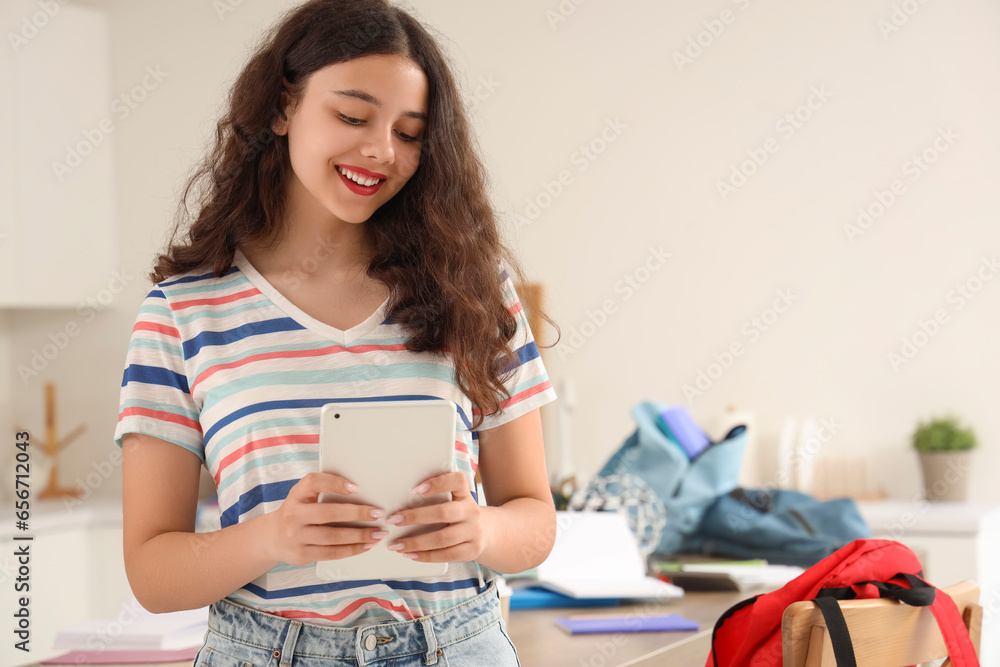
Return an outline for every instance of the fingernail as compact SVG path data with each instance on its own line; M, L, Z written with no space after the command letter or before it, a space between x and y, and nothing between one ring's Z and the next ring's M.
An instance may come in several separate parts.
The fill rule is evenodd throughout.
M393 542L395 543L390 544L387 548L392 551L401 551L404 547L402 543L398 542Z
M363 545L364 550L368 550L374 547L379 542L368 542Z
M378 509L372 509L370 513L371 518L376 519L382 518L385 514L384 510Z
M402 520L401 515L395 514L386 519L386 523L394 525L399 524Z
M400 555L402 555L410 559L415 560L419 557L416 553L404 553Z
M345 488L348 493L357 493L359 489L357 485L349 482L345 484Z
M373 532L372 537L375 539L382 539L388 536L388 531L382 530L378 530Z
M422 483L413 489L413 493L418 494L422 494L426 493L429 489L429 483Z

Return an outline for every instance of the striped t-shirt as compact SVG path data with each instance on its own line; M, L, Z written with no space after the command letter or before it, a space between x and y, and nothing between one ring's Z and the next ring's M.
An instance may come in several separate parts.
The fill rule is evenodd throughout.
M115 441L120 448L125 432L143 433L174 443L196 454L216 481L222 528L277 510L292 486L307 473L319 470L319 430L321 405L334 401L433 398L454 401L458 411L455 450L456 469L464 472L475 497L474 473L478 465L478 435L470 426L478 410L459 389L450 355L406 351L407 332L387 314L388 300L366 320L344 332L314 319L288 301L237 251L231 271L221 277L197 271L175 276L156 285L144 300L135 323L125 363ZM466 601L481 592L497 573L475 562L451 563L445 576L409 580L325 581L315 577L315 564L296 566L280 563L226 598L269 613L320 625L349 626L428 615ZM486 417L479 430L494 428L556 399L510 276L499 272L507 307L516 316L519 328L511 344L518 357L517 369L506 385L511 397L502 403L503 415Z

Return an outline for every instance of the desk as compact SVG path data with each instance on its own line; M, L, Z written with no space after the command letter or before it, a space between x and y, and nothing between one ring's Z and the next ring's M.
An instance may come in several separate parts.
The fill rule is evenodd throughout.
M642 604L613 607L574 609L511 610L508 626L509 633L516 647L522 667L601 667L624 666L647 667L668 664L674 667L704 667L710 648L712 629L719 616L734 604L760 591L747 593L725 592L706 592L688 593L684 599L662 601L653 609ZM700 629L695 632L666 632L570 635L555 626L555 618L573 615L594 615L626 614L633 610L637 613L674 613L699 622Z
M650 667L667 664L673 667L704 667L710 646L711 632L718 617L736 602L750 597L754 593L716 592L690 593L681 600L668 600L658 603L655 610L642 604L625 604L616 607L569 609L512 610L507 630L516 646L522 667ZM667 632L629 633L571 636L556 627L555 618L571 615L591 615L626 614L632 611L639 613L675 613L699 622L700 629L696 632ZM154 667L191 667L190 663L158 664ZM27 667L40 667L37 663Z

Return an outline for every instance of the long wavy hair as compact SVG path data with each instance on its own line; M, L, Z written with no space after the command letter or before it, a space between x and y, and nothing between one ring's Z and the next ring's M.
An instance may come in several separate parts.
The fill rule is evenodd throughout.
M236 248L248 242L275 243L284 233L287 185L291 171L287 136L274 133L273 121L285 118L281 94L287 81L291 104L297 105L305 91L309 75L327 66L370 55L397 55L415 62L428 79L428 116L417 170L403 188L364 223L366 242L374 250L366 274L390 287L391 319L407 328L409 351L452 354L458 386L479 410L472 427L477 429L485 415L502 414L501 402L511 396L504 387L518 362L509 345L516 332L516 317L504 306L500 269L505 268L516 285L522 285L523 270L514 252L501 240L497 217L488 199L484 167L473 148L466 111L444 55L431 35L415 18L384 0L311 0L291 10L268 32L232 86L227 109L217 124L214 147L200 164L185 186L167 252L158 255L150 277L154 284L176 274L207 267L220 277L232 267ZM192 222L187 200L199 182L198 215ZM560 330L536 303L536 314ZM177 240L182 225L188 227L185 239Z

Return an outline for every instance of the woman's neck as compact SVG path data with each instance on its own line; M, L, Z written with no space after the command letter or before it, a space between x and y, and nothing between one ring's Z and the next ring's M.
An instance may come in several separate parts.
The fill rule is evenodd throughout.
M325 277L344 278L348 275L363 275L369 264L371 253L365 235L364 223L348 223L337 219L324 209L313 211L290 207L281 237L272 245L266 246L259 241L243 244L241 250L254 267L263 273L287 273L308 274L313 278L321 280Z

